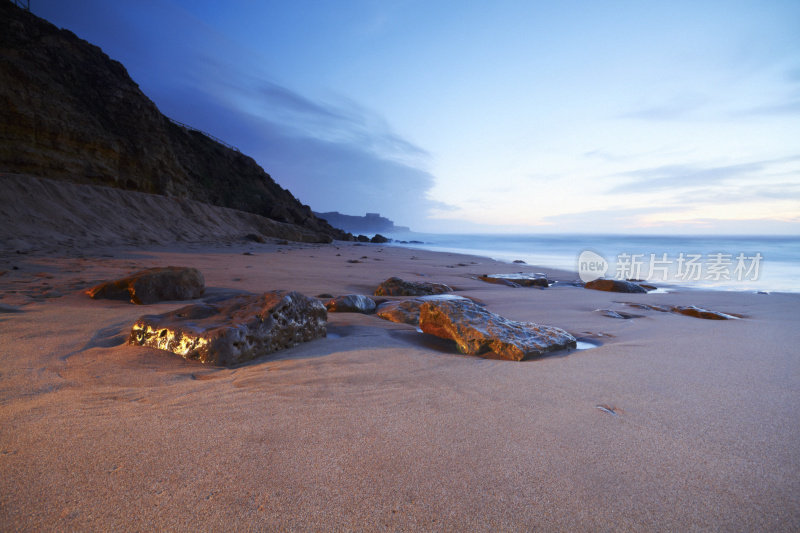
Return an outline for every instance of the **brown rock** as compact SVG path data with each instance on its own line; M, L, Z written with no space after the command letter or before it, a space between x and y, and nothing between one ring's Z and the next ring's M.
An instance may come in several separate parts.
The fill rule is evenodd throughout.
M418 327L419 325L420 308L422 304L429 301L450 300L469 300L466 298L452 294L441 294L439 295L432 295L402 300L392 300L381 303L377 308L376 313L380 318L397 323L404 323Z
M713 320L723 320L736 319L740 317L715 311L708 310L694 306L677 306L672 308L673 311L677 313L698 318Z
M376 308L376 302L367 296L355 294L351 294L330 299L325 305L329 312L345 312L369 314L373 313Z
M420 296L447 293L454 290L448 286L440 283L422 282L405 281L397 277L391 277L379 285L379 286L373 294L377 296Z
M178 267L167 267L153 268L137 272L128 277L104 283L85 291L92 299L100 299L127 300L135 304L148 304L166 300L186 300L200 297L204 291L204 279L201 273L195 268Z
M420 308L419 324L422 331L443 338L454 340L462 353L473 355L483 355L491 352L498 358L517 361L538 356L550 351L576 347L576 338L559 328L531 323L512 321L489 311L473 302L466 300L445 300L424 302Z
M273 291L258 295L246 295L234 297L210 304L202 303L187 306L165 314L143 316L133 325L128 343L170 351L186 358L210 364L230 366L307 341L326 336L327 312L320 301L295 292Z
M598 279L585 283L584 288L589 289L611 292L632 293L646 293L647 290L633 282L623 280L607 279Z

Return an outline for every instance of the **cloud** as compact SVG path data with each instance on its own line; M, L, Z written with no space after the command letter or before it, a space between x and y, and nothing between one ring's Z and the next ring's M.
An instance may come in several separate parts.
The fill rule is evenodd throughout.
M800 160L800 156L789 157L730 165L710 167L703 167L691 165L668 165L652 168L644 168L618 174L615 176L631 178L629 182L611 188L607 193L655 192L683 188L704 186L721 183L731 179L760 174L773 165Z
M689 117L697 111L705 106L709 101L708 97L701 95L683 95L672 99L669 101L620 114L618 118L633 119L651 121L666 121L683 119Z
M738 112L735 116L742 117L765 116L775 116L796 115L800 114L800 97L796 97L785 101L761 106L754 107Z
M320 211L336 210L349 214L380 212L399 224L412 226L431 209L447 207L427 197L435 179L425 168L429 158L428 152L394 132L383 117L344 97L334 97L334 103L309 97L275 80L265 69L257 51L244 49L226 35L221 34L178 5L160 0L148 0L146 9L137 4L106 4L97 0L85 0L81 15L54 0L40 0L36 12L74 30L83 38L100 46L111 56L129 66L133 78L166 115L214 135L251 156L282 186L288 189L303 202Z

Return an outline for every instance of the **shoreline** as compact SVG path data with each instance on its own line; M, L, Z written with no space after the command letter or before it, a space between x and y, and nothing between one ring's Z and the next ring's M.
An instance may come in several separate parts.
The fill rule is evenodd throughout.
M190 244L70 251L68 256L40 253L0 255L0 303L20 312L0 312L0 425L11 430L0 432L0 525L22 531L45 529L217 529L234 524L241 529L476 530L719 529L790 530L799 521L800 428L791 423L800 404L795 348L800 342L794 319L800 306L799 294L687 290L658 294L607 293L575 287L513 288L478 281L475 274L541 270L555 280L572 281L576 274L456 254L370 244L261 244L240 242L211 246ZM593 349L564 352L516 363L457 354L448 343L372 315L329 313L328 336L231 368L208 367L165 352L123 344L135 318L176 309L188 302L167 302L144 306L88 299L82 288L150 266L196 266L204 275L209 296L236 291L297 290L307 295L369 293L386 277L442 282L507 318L556 326L598 345ZM743 320L714 321L632 307L625 302L698 306L745 316ZM601 316L601 307L642 315L625 321Z

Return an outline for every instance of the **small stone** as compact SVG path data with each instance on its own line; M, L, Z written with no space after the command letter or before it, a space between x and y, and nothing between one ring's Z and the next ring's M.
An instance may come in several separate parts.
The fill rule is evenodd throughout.
M609 309L598 309L594 311L597 312L608 318L622 319L626 319L639 318L643 315L629 314L631 313L620 312Z
M204 293L204 279L201 273L195 268L178 267L169 267L153 268L137 272L125 278L101 284L85 291L91 298L96 299L128 300L135 304L148 304L166 300L182 300L198 298Z
M254 233L250 233L244 236L245 240L264 244L266 241L264 237L260 235Z
M522 260L516 259L518 260L514 260L513 263L521 264L525 264L527 263L523 260Z
M639 285L633 282L624 280L606 279L601 278L586 283L584 287L588 289L610 292L633 293L646 293L647 291Z
M351 294L330 299L325 305L329 312L345 312L369 314L373 313L376 308L376 302L367 296L355 294Z
M379 287L375 290L374 295L379 296L420 296L446 293L454 290L448 286L440 283L406 281L396 277L391 277L379 285Z
M711 320L721 320L738 319L739 317L732 315L715 311L708 310L694 306L677 306L672 308L674 312L692 317Z
M509 274L484 274L478 277L481 281L490 283L501 284L514 287L527 286L535 286L547 288L549 284L547 279L544 275L536 274L513 273Z

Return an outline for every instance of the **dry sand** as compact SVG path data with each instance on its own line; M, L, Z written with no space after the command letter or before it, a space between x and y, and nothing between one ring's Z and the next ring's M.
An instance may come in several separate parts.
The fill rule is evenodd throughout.
M800 295L681 291L665 294L613 294L568 287L543 290L492 285L473 279L483 273L542 270L478 258L383 246L242 244L54 253L0 253L0 389L0 530L340 530L549 531L690 530L787 531L800 529L800 328ZM145 267L170 265L198 267L204 274L210 295L233 290L294 289L309 295L369 293L387 276L447 283L506 317L559 326L599 347L517 363L454 354L452 345L369 315L329 314L329 336L230 370L206 367L163 352L123 344L132 322L141 315L175 309L181 302L144 306L88 299L80 289ZM693 305L746 316L743 320L715 321L630 308L616 302ZM646 315L632 320L610 319L592 311L607 307ZM573 279L574 274L548 272L558 279Z

